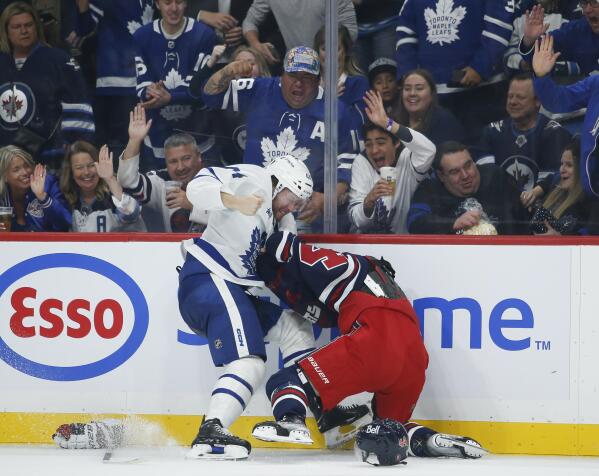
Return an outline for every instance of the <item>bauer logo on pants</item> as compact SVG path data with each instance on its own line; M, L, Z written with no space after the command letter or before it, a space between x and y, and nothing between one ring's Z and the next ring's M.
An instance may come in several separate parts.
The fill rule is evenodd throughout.
M106 261L86 255L70 253L54 253L30 258L13 266L0 275L0 358L16 370L41 379L61 381L84 380L104 374L122 365L136 352L147 334L149 316L147 302L140 288L127 273Z

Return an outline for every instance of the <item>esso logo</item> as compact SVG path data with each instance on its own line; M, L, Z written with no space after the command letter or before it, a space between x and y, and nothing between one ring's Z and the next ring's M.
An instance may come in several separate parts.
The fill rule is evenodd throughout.
M148 306L142 291L129 275L109 262L91 256L69 253L59 253L40 256L18 263L0 275L0 358L15 369L32 376L49 380L67 381L88 379L104 374L120 366L134 354L144 340L149 320Z

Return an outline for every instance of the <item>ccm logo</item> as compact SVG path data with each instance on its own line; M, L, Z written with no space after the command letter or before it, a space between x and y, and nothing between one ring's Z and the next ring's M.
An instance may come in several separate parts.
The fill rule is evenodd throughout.
M18 263L0 274L0 313L5 319L0 321L0 359L18 371L36 378L58 381L73 381L93 378L110 372L123 364L134 355L144 340L149 324L149 311L145 296L135 281L119 267L99 258L75 253L54 253L34 257ZM88 289L93 290L89 296L81 295ZM88 344L90 352L82 351Z
M90 301L83 299L74 299L68 303L52 298L44 300L39 303L39 315L42 320L49 324L49 327L41 326L25 325L24 319L35 316L37 302L29 303L37 297L36 289L29 287L20 287L12 294L11 302L14 312L10 319L10 328L17 337L27 338L39 335L46 338L55 338L63 334L66 320L66 335L71 338L80 339L89 335L92 329L92 324L97 335L105 339L112 339L119 335L123 327L123 310L121 306L116 300L110 299L101 300L92 310ZM112 315L112 323L107 326L105 322L105 315Z

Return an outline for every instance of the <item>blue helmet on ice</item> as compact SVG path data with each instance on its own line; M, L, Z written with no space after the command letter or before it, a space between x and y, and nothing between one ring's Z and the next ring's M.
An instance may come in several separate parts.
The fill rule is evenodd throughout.
M408 457L409 438L406 430L401 423L390 419L375 419L370 423L361 427L358 431L356 436L355 451L358 457L365 462L374 465L388 466L402 463Z

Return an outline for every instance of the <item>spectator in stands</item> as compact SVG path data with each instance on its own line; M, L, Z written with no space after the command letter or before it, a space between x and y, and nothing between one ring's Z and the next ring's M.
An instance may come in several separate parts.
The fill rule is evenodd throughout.
M119 160L117 179L126 192L141 202L143 206L159 215L159 226L154 231L179 232L199 232L203 230L208 218L204 211L195 210L187 198L185 192L187 185L202 167L202 158L194 138L187 133L177 133L169 137L164 144L166 163L166 169L153 171L141 174L139 170L139 156L141 145L152 126L152 120L146 121L145 109L138 104L131 113L128 131L129 141ZM154 220L148 215L148 227L153 226Z
M348 28L339 23L338 30L338 79L337 90L339 98L349 109L354 151L358 154L361 150L362 130L365 120L365 109L364 96L369 87L368 79L362 73L358 67L353 51L353 43ZM314 50L318 53L321 66L320 84L324 89L325 51L325 27L323 26L316 34L314 38Z
M527 15L528 11L537 3L544 8L544 14L543 23L549 25L546 32L551 32L560 28L561 26L569 21L569 17L566 17L561 9L559 0L528 0L521 3L519 9L519 15L514 19L512 36L507 50L504 56L504 60L507 71L510 77L519 73L531 71L531 65L524 58L519 49L520 41L524 34ZM580 74L580 68L576 62L564 61L560 61L556 67L556 73L560 76L568 76Z
M325 22L325 3L320 1L290 0L254 0L242 24L243 32L248 44L261 52L270 64L280 61L275 54L273 45L260 42L259 37L260 26L270 11L273 13L285 43L286 50L299 46L312 44L315 35L318 30ZM357 28L355 11L351 0L338 0L338 22L348 27L353 42L357 36Z
M15 2L6 7L0 18L0 86L0 96L3 104L0 110L0 146L10 144L16 145L28 151L37 161L47 165L49 169L58 170L64 153L63 146L79 139L92 140L94 131L92 109L88 100L83 79L78 64L63 51L46 45L41 25L35 10L27 2Z
M96 125L96 144L107 144L110 150L116 151L117 157L124 148L127 141L127 128L129 113L138 101L136 94L136 71L135 66L136 46L132 36L138 29L152 21L154 10L154 0L133 1L129 0L91 0L77 2L79 9L79 25L76 36L85 37L95 32L97 40L95 68L96 72L94 107L94 114Z
M362 155L356 156L352 168L351 185L349 203L349 217L354 231L361 233L407 233L406 221L411 197L419 183L426 178L435 155L435 145L421 133L401 125L389 118L385 111L382 97L374 91L369 91L366 97L367 107L366 111L370 122L364 126L365 148L366 158ZM380 176L380 167L393 167L395 180L393 184Z
M185 16L186 1L157 0L156 4L162 18L142 27L135 32L134 39L140 54L136 59L137 75L137 93L145 108L151 111L149 115L153 120L153 126L145 142L150 149L156 166L163 167L165 158L164 141L176 129L207 134L212 133L212 127L209 123L209 117L199 108L193 108L193 99L188 91L189 82L195 72L205 67L216 41L216 36L212 28ZM142 162L142 169L147 170L149 164Z
M246 114L241 112L227 109L223 110L214 111L214 118L216 122L215 130L218 130L217 141L217 146L219 147L221 156L221 163L214 165L218 166L238 164L243 162L243 155L245 150L247 135ZM270 72L267 62L260 52L251 47L243 45L235 50L231 56L232 61L242 60L248 62L253 68L247 77L251 78L264 77L271 77ZM211 61L215 60L215 53L213 50ZM210 166L205 162L204 166ZM215 50L220 47L218 45Z
M400 90L399 83L397 79L397 63L392 59L383 57L377 59L368 66L368 76L371 89L375 90L381 95L386 113L390 117L398 120L399 114Z
M442 143L450 140L461 141L465 138L466 134L459 120L448 110L439 105L436 86L431 74L426 69L417 69L407 73L400 84L401 94L397 119L399 123L404 124L422 133L438 147Z
M584 17L561 25L559 29L554 30L550 33L554 39L554 50L560 53L560 61L576 62L585 76L599 71L599 0L580 0L579 4L582 10ZM545 22L544 8L542 4L536 4L526 16L525 23L519 49L520 54L530 63L533 52L535 41L548 30L549 26Z
M584 192L582 188L579 168L580 160L580 141L577 136L566 147L563 152L559 172L559 181L550 185L549 191L544 200L538 200L545 195L545 190L541 185L537 186L527 194L523 194L521 198L523 205L528 206L532 200L537 200L532 206L533 214L531 221L532 233L540 235L564 235L587 234L586 225L588 217L588 204L584 199ZM546 182L550 182L549 178Z
M405 0L388 0L384 2L377 0L352 0L355 8L358 27L358 38L356 42L356 53L360 67L364 72L376 58L394 58L395 52L395 30L398 20L398 13Z
M472 234L483 235L528 233L528 215L520 200L520 193L511 176L494 164L476 165L465 145L450 140L439 147L433 164L436 174L436 178L425 180L418 187L413 196L408 215L408 229L410 233L451 234Z
M546 35L541 41L535 43L533 62L533 68L535 73L534 86L535 92L543 105L552 112L564 112L579 109L583 107L587 108L581 133L581 144L580 167L582 187L586 194L595 198L599 198L599 75L593 75L569 86L558 86L551 79L549 75L560 53L554 53L552 35ZM599 206L593 209L599 211Z
M298 217L304 230L321 230L324 201L324 101L319 87L320 65L316 52L308 47L301 46L290 50L285 57L283 77L277 78L242 78L250 74L251 65L243 60L231 63L214 74L204 86L203 97L208 106L247 112L247 141L244 157L244 163L264 165L276 157L288 154L305 161L314 181L314 192L311 199ZM353 157L349 119L345 104L339 101L338 122L338 169L337 202L341 207L346 203ZM345 215L338 214L341 220Z
M11 226L11 231L46 231L63 232L68 231L71 225L71 214L56 177L41 164L36 165L31 155L23 149L12 145L0 147L0 206L13 207L13 216Z
M502 59L513 30L514 0L457 0L449 2L434 0L406 0L399 15L399 25L397 29L397 42L396 59L398 66L398 78L402 78L407 72L416 68L426 68L432 73L440 98L440 104L450 109L460 120L465 127L469 142L474 144L478 140L483 126L503 116L503 97L507 85L504 80Z
M72 210L72 230L78 232L147 231L141 216L141 206L135 199L124 193L114 174L112 154L105 144L99 151L93 145L84 141L78 141L71 145L65 156L65 161L61 172L60 186Z
M480 146L482 151L477 163L495 163L512 175L521 190L531 190L539 180L557 171L560 166L561 153L570 141L572 135L558 123L539 112L541 104L534 92L532 77L530 73L522 73L511 78L506 104L507 118L489 125L484 129Z

